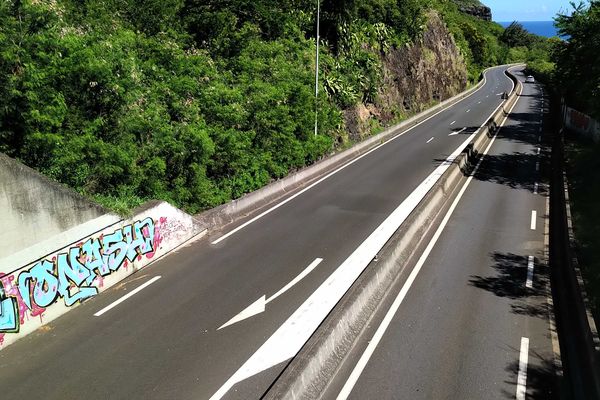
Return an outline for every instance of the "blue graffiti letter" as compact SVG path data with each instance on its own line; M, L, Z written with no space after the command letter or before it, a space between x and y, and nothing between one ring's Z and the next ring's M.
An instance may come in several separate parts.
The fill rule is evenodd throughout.
M58 294L58 278L52 274L54 267L52 262L44 260L39 262L29 271L21 273L18 278L19 291L25 303L29 309L32 309L30 293L31 293L30 284L32 280L36 280L33 292L33 299L38 306L42 307L46 307L53 303L56 299Z
M135 239L133 237L131 225L124 227L125 237L128 246L127 255L128 259L133 262L138 255L146 254L153 251L154 222L151 218L147 218L140 222L136 222L134 225ZM148 236L146 237L143 232L143 227L147 227L148 231Z
M99 240L94 239L90 238L82 245L82 250L85 254L85 267L92 272L88 278L86 282L88 285L91 284L96 277L94 271L96 270L103 276L109 275L111 272L107 265L104 264L101 252L101 244Z
M67 254L59 254L57 264L58 279L59 285L58 290L60 294L64 299L66 306L71 306L76 302L95 295L98 293L97 288L91 287L80 286L92 273L81 264L78 259L80 254L80 248L71 248L69 252L69 261L67 261ZM78 289L76 293L72 294L70 290L70 282L74 282Z
M7 333L14 333L19 331L19 323L17 303L16 299L11 297L5 299L5 295L4 288L2 282L0 282L0 332Z
M121 230L116 230L113 234L104 236L102 246L103 244L104 252L103 256L104 258L104 263L109 266L112 271L119 269L124 260L127 253L127 244L123 240L123 234Z

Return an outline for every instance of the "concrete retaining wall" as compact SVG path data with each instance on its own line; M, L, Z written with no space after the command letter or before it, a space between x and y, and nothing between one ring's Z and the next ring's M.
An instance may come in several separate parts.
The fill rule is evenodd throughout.
M67 244L71 240L90 234L94 229L117 222L120 218L65 187L47 178L23 164L0 153L0 208L2 212L0 219L2 227L0 231L0 260L21 251L24 255L31 256L32 252L31 247L51 239L52 243L60 242ZM75 237L70 236L68 232L78 226L78 232L73 232Z
M189 215L164 202L153 202L136 211L133 218L117 222L54 251L35 261L24 265L13 265L11 270L5 270L0 273L0 349L15 341L65 313L85 300L103 291L156 260L205 230Z
M278 399L315 399L320 397L343 360L363 331L393 285L403 278L408 272L405 267L432 228L433 224L457 191L466 181L471 167L491 141L499 126L518 99L522 86L515 76L508 74L515 83L515 88L505 103L480 130L472 142L468 144L452 166L442 175L435 185L381 251L378 258L372 261L363 274L344 297L301 351L292 361L264 397L269 400Z

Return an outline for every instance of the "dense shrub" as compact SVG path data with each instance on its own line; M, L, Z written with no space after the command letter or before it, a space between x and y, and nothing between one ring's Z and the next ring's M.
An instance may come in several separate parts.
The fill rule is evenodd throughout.
M440 11L468 63L471 80L477 79L482 68L504 62L506 58L519 59L530 50L510 49L501 40L502 27L460 13L454 3L442 0L322 0L322 77L318 101L314 97L316 2L303 0L54 0L50 1L6 0L0 2L0 150L114 209L124 211L148 199L164 199L193 213L238 197L323 157L346 140L341 111L360 102L373 102L381 84L381 55L391 49L418 41L425 26L427 9L434 7ZM318 104L319 133L314 135L315 108Z

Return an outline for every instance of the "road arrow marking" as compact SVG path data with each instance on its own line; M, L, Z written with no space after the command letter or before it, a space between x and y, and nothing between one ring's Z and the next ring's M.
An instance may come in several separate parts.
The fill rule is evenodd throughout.
M280 296L294 286L316 268L323 260L322 258L317 258L301 273L294 279L276 293L267 299L265 294L216 330L220 330L226 327L261 313L265 311L266 305Z
M454 136L459 134L463 132L468 128L465 127L458 131L455 131L449 134L449 136Z

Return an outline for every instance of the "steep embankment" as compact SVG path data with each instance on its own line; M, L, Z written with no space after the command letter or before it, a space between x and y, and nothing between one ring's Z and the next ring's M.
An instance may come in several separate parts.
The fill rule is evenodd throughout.
M436 11L428 12L426 26L420 40L412 45L392 49L382 55L382 83L375 101L369 104L361 103L344 111L345 125L352 139L357 140L372 133L371 129L374 124L388 125L396 120L399 115L408 115L421 111L435 102L450 98L466 88L467 84L467 67L453 38Z
M49 2L29 1L0 2L0 104L0 151L114 210L126 212L151 199L165 200L193 214L230 201L310 164L380 129L453 95L478 78L482 68L504 62L507 51L498 40L502 27L464 13L480 14L448 0L379 0L322 2L319 98L315 101L314 91L317 2L255 0L250 2L240 0L222 1L172 0L161 2L138 0L81 2L66 0ZM317 105L318 135L313 134ZM469 0L467 7L482 7Z

